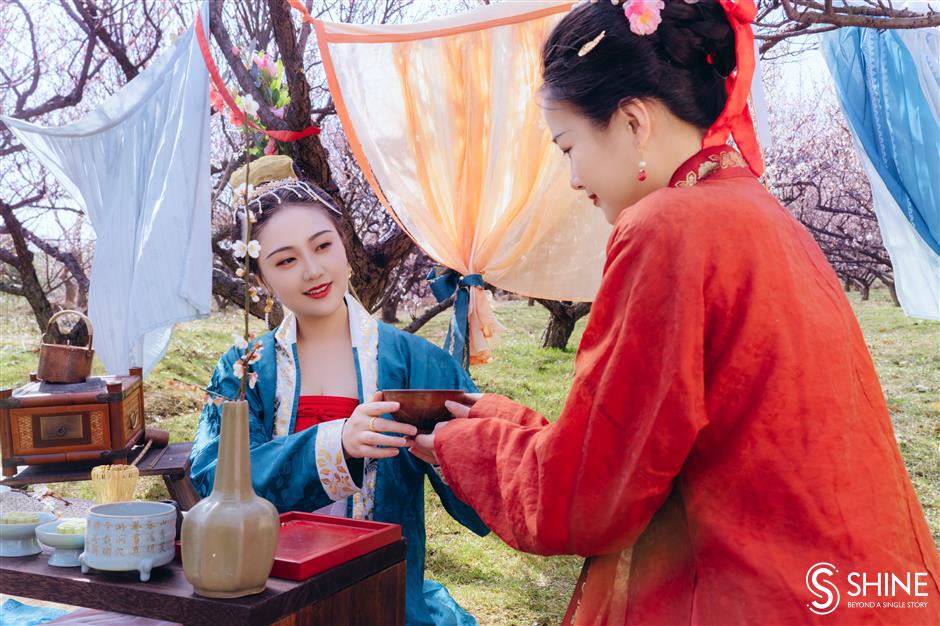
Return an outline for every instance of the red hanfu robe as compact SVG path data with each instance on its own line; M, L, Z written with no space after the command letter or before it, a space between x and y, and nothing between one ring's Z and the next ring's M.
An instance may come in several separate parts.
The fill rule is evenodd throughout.
M898 449L886 404L858 322L829 263L808 233L759 183L736 152L725 146L703 150L677 170L669 187L654 192L622 212L609 239L603 279L578 351L574 382L560 418L553 425L532 410L500 396L484 395L465 420L455 420L437 432L436 451L449 485L510 547L537 554L576 554L589 557L565 621L580 624L940 624L940 560ZM927 602L921 608L850 607L850 603ZM838 570L808 582L807 571L819 562ZM909 594L898 588L891 575L908 584ZM878 589L872 584L879 573L887 583ZM863 580L866 596L852 596Z

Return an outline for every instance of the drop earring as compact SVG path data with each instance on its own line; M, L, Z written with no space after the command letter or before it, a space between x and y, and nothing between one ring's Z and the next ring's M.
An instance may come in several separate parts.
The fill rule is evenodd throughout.
M274 300L272 296L268 294L265 302L264 309L264 317L265 325L268 326L269 324L269 316L273 309L274 304Z
M643 158L643 153L642 149L639 150L640 156L640 160L638 164L639 170L637 178L639 182L644 182L647 178L647 173L646 169L647 165L646 161Z

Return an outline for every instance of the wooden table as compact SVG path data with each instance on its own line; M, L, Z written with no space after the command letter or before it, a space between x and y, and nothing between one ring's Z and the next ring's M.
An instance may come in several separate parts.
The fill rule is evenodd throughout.
M363 624L405 626L405 540L391 544L304 581L270 578L266 590L260 594L229 600L210 599L194 595L178 561L154 569L149 582L140 583L137 572L108 573L93 571L83 576L78 568L59 568L47 565L49 552L30 557L0 558L0 592L7 594L194 625L216 624L228 626L259 625L294 626L309 625L348 626Z
M192 442L173 443L164 448L151 448L138 464L141 476L162 476L172 499L179 503L182 510L189 510L200 498L190 480L188 459L192 448ZM50 464L29 466L12 477L0 480L0 484L12 487L20 487L33 484L83 481L90 480L91 466L77 467L73 464L69 465ZM134 450L130 458L135 458L139 450Z

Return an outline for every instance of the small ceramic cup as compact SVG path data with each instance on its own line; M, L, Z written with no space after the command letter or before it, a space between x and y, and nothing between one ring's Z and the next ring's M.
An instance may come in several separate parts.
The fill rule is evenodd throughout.
M18 557L38 554L43 550L36 539L36 527L44 523L50 522L56 519L56 515L48 512L39 512L39 522L16 524L0 523L0 557Z
M64 520L57 520L39 525L36 529L36 536L41 543L55 549L48 562L49 566L64 567L77 567L81 565L79 558L84 546L85 534L66 534L57 532L57 528Z

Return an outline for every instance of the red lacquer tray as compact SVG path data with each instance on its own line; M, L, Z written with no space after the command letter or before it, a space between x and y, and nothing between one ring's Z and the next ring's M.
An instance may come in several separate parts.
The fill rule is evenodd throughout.
M280 515L281 523L275 560L270 576L293 580L303 580L401 539L401 529L399 525L292 511ZM180 559L180 546L177 540L176 557Z

